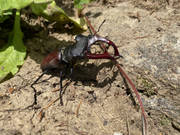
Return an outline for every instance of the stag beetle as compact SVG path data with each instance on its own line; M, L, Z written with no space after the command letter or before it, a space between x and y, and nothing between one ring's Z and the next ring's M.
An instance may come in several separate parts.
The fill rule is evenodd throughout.
M47 55L44 59L41 64L41 68L43 72L42 74L31 86L34 90L35 94L34 97L35 99L34 104L36 104L36 91L34 87L33 86L43 75L50 71L54 70L58 70L60 73L60 94L59 92L60 100L60 104L63 105L62 96L62 75L65 69L66 71L67 67L70 67L72 72L73 67L77 62L78 61L86 59L116 59L120 57L121 57L117 48L115 44L111 41L103 37L101 37L97 35L87 35L89 36L81 35L77 35L75 38L76 43L65 48L66 49L61 48L58 52L57 50ZM104 53L100 54L92 54L90 50L92 45L98 41L100 41L105 43L109 46L112 46L114 50L114 56L111 56L105 48Z
M78 60L81 60L86 58L91 59L112 59L117 58L120 56L117 48L113 42L102 37L96 36L90 36L92 35L86 36L82 35L78 35L75 37L76 43L73 45L71 45L67 47L63 50L63 49L58 50L60 51L55 51L51 53L46 57L44 59L41 64L41 68L43 71L55 69L63 69L65 65L69 65L73 66ZM90 48L96 41L101 41L106 43L114 48L114 56L109 55L106 51L102 54L91 54L90 49Z

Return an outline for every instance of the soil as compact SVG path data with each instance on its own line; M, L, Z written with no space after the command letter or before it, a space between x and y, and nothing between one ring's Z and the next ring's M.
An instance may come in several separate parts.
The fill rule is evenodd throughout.
M76 65L73 71L71 79L65 77L63 84L65 91L63 95L63 106L60 105L59 100L55 101L48 109L47 105L59 97L59 78L58 73L54 75L44 75L34 87L38 91L37 104L34 108L26 108L34 102L34 92L31 85L41 74L40 64L43 58L50 52L63 46L67 46L74 43L74 36L63 33L53 28L47 28L46 21L29 16L22 15L22 29L25 36L24 43L27 47L27 56L24 64L16 75L10 79L0 84L0 135L26 135L30 134L35 135L105 135L138 135L142 134L141 110L139 109L137 100L135 95L127 85L114 63L108 60L91 60L80 63ZM153 1L135 0L131 1L125 0L101 0L90 4L82 11L87 14L96 31L105 18L106 20L100 30L99 35L111 39L117 46L122 57L118 61L125 71L135 84L142 98L147 116L149 135L176 135L180 134L180 8L180 4L178 0L163 0ZM62 6L66 10L72 7ZM73 3L70 1L65 1L68 3ZM83 34L88 34L88 31Z

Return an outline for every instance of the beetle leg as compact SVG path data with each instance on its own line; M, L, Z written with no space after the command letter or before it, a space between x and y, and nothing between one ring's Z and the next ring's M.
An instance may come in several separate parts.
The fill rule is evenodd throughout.
M70 72L69 76L71 77L71 76L73 72L74 66L71 66L70 68Z
M43 75L47 73L47 70L46 70L34 81L31 85L32 90L33 88L34 94L34 100L33 104L27 107L27 108L32 107L37 104L37 92L34 86L41 78Z

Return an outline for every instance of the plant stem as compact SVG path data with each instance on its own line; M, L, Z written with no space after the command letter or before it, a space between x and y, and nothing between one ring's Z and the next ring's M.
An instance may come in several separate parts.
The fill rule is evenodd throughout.
M146 131L143 131L143 135L145 135L146 134L147 135L147 124L146 116L143 104L140 96L134 84L128 76L121 67L119 63L118 63L116 59L113 59L114 62L115 60L116 65L121 73L122 73L123 76L128 82L131 86L137 98L140 105L141 111L142 111L142 115L144 119L144 121L145 125L144 123L145 128L142 129ZM87 16L85 16L85 18L89 26L91 31L95 34L96 32L92 25L91 24ZM101 47L104 48L104 46L102 43Z

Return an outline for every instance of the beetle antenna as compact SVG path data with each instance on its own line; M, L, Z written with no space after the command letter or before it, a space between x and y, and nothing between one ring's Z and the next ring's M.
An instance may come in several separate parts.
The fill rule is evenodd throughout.
M100 25L98 29L94 34L95 35L98 33L101 27L105 22L107 20L104 19L102 23Z
M92 31L89 25L88 28L91 36L92 35L93 35Z

